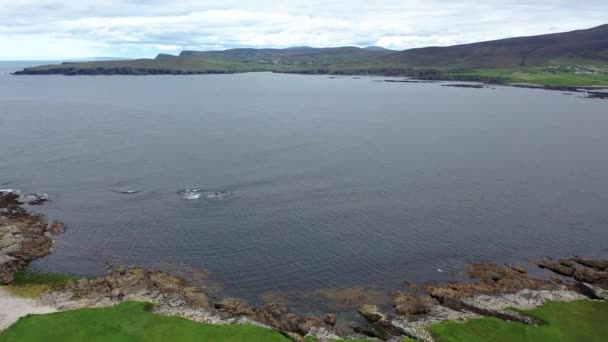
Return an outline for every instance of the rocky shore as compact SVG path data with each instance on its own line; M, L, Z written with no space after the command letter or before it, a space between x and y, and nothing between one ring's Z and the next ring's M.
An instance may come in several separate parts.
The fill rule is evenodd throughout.
M434 341L427 329L429 325L444 321L463 321L474 317L487 316L534 325L540 323L529 317L515 312L510 308L531 309L552 301L570 301L583 299L608 300L608 260L572 257L558 260L547 259L535 261L535 265L554 275L542 280L531 276L524 267L515 265L469 264L462 275L468 279L439 284L430 283L422 285L408 284L392 294L392 312L388 313L375 304L361 304L357 310L364 321L346 321L332 313L321 315L292 312L278 304L269 304L259 307L237 298L223 298L218 296L212 285L192 285L182 278L163 271L148 270L133 266L127 267L108 265L106 277L84 278L44 293L40 304L55 310L68 310L89 307L107 307L128 300L146 301L154 304L155 312L165 315L180 316L194 321L216 324L256 324L276 330L295 341L301 341L306 334L316 336L322 341L334 338L375 338L379 340L393 340L405 336L422 341ZM51 234L63 231L61 223L48 224L42 216L32 214L22 207L24 196L17 192L0 192L0 284L11 284L15 272L25 267L30 261L49 254L52 244Z
M221 70L206 70L202 71L192 70L173 69L163 68L125 67L108 67L86 68L75 68L69 65L71 63L65 63L60 66L46 69L28 68L21 71L14 72L13 75L54 75L77 76L95 76L102 75L106 76L119 75L137 76L154 75L189 75L212 74L224 74L232 72Z
M35 194L23 196L19 191L0 191L0 285L4 285L12 282L14 273L22 269L32 260L46 256L51 251L52 241L49 234L63 231L63 225L59 223L48 224L43 216L32 214L23 208L24 200L31 205L38 205L47 200L46 196Z

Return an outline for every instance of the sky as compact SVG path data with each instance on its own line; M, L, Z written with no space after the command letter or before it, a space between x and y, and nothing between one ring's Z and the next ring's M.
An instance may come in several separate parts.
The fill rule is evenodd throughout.
M92 57L153 57L159 53L178 53L182 50L216 50L241 47L267 47L278 48L298 46L365 46L376 45L399 50L427 46L442 46L516 36L540 34L594 27L608 22L608 0L586 0L582 1L542 0L531 1L511 0L345 0L326 1L308 0L224 0L220 1L190 0L165 1L161 0L0 0L0 60L45 60Z

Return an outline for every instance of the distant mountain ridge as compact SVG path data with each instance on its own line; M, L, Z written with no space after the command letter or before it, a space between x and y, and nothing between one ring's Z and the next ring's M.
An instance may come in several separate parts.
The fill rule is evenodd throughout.
M304 46L281 49L268 49L239 48L220 51L183 51L178 55L160 54L154 59L121 60L72 63L64 65L49 65L25 69L17 74L111 75L186 74L205 74L265 71L287 73L320 74L380 75L420 77L426 79L475 80L491 82L539 82L557 84L587 84L594 85L608 83L608 24L588 29L525 37L520 37L443 47L430 47L396 51L374 46L361 48L353 46L317 48ZM512 77L517 67L520 73L532 73L534 77ZM544 76L558 73L566 75L552 77ZM551 70L539 70L549 66Z
M402 63L414 66L456 66L488 68L530 66L537 66L582 61L608 63L608 23L594 28L567 32L524 37L509 38L475 43L443 47L431 47L411 49L396 53L387 57L386 62L397 63Z
M279 61L285 59L301 60L312 58L338 59L345 60L361 60L384 56L396 51L385 49L369 49L350 46L344 47L315 48L311 47L297 47L278 49L270 49L238 48L219 51L182 51L178 57L191 57L217 59L236 60L243 61L266 60L272 60Z

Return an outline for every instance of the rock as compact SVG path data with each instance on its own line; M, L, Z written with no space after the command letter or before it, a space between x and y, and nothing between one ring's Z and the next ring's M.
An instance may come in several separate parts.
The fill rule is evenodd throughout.
M573 267L566 266L560 263L551 262L546 260L541 260L536 262L537 266L543 269L547 269L557 274L565 276L570 277L574 274L575 270Z
M400 328L404 333L404 335L413 338L417 341L424 342L433 342L435 341L431 334L427 330L423 325L415 325L408 322L400 321L393 321L392 324Z
M324 318L324 321L327 325L334 326L336 325L336 315L334 314L326 314Z
M255 313L252 307L248 303L243 300L236 298L225 298L215 303L215 308L220 311L227 313L233 316L243 316L254 315Z
M170 307L175 308L184 306L184 302L179 298L175 297L168 299L168 303Z
M122 290L118 288L116 288L112 290L111 294L112 298L119 300L122 299L123 295Z
M264 306L259 310L257 310L254 318L258 321L281 331L294 332L304 335L307 333L302 331L307 327L300 327L301 322L296 315L290 313L284 308L274 303L271 303Z
M130 268L128 269L120 269L116 272L106 277L106 281L109 285L111 289L119 288L124 295L136 294L150 287L151 283L146 273L143 269L135 268Z
M366 326L362 326L355 324L353 324L351 328L355 333L371 337L376 338L380 337L376 331L376 330L370 327Z
M44 303L47 303L62 307L64 303L73 300L75 294L71 291L61 290L63 291L53 291L44 293L41 298Z
M26 201L27 201L29 205L40 205L48 201L49 198L47 194L41 193L34 193L36 194L31 194L25 195Z
M607 270L608 268L608 260L604 259L586 259L576 256L571 258L573 259L572 260L584 266L595 268L601 271Z
M470 277L479 280L476 282L450 282L446 285L426 284L424 287L425 291L434 298L438 299L443 304L450 303L451 307L456 309L457 304L460 298L465 298L474 296L480 294L486 294L490 295L494 294L515 293L524 289L547 290L555 289L558 285L550 281L532 278L527 274L517 271L507 266L501 266L494 264L471 264L467 266L466 271Z
M105 278L100 278L92 279L80 278L76 283L67 285L67 290L71 291L77 295L82 298L92 298L99 299L105 297L112 297L113 290L108 283ZM120 290L121 295L124 295L120 289L116 292L117 294Z
M318 327L322 327L323 325L322 321L316 316L311 314L306 314L298 325L298 332L303 335L305 335L309 333L312 328Z
M47 225L44 216L31 214L21 207L21 203L19 200L19 193L12 190L8 191L0 191L0 285L5 285L12 282L14 273L24 268L31 261L49 254L52 246L52 240L46 234Z
M208 308L210 307L209 300L208 296L200 288L194 287L185 287L182 291L184 297L191 305L199 307Z
M291 332L287 332L283 334L289 339L294 342L302 342L304 341L303 337L296 333Z
M407 281L403 283L403 286L410 289L411 290L418 291L420 287L418 286L420 285Z
M574 268L575 266L574 262L572 260L568 259L560 259L559 262L559 264L565 266L565 267Z
M522 274L526 274L528 273L526 269L524 267L517 265L508 265L508 267L515 271L520 273Z
M57 221L56 221L47 228L47 230L48 232L55 236L64 233L66 229L64 223Z
M392 297L395 310L398 315L420 315L427 314L431 306L437 304L431 297L427 296L417 296L402 292L395 292Z
M178 277L173 276L165 272L159 271L151 272L149 276L151 281L153 285L163 290L177 292L186 285L184 280Z
M590 268L579 268L574 273L574 278L578 281L583 283L587 283L603 287L607 287L608 283L608 272L604 271L598 271L594 269Z
M358 313L362 316L368 321L372 323L378 322L381 320L385 319L385 316L381 313L379 307L376 305L372 305L367 304L360 306L358 309Z

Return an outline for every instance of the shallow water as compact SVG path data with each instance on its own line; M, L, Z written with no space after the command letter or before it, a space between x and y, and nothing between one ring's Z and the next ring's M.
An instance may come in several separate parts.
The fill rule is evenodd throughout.
M584 99L548 91L510 88L472 89L443 87L438 83L383 83L374 78L307 76L260 73L239 75L115 77L0 76L0 187L48 193L52 201L40 208L51 218L66 222L69 231L57 238L52 254L36 265L50 271L96 274L104 271L104 262L203 270L228 293L257 301L281 292L293 300L309 301L311 295L335 293L327 288L364 289L396 289L405 281L442 280L469 261L519 262L536 256L578 254L594 256L608 251L608 101ZM185 196L184 190L197 190L200 196Z

